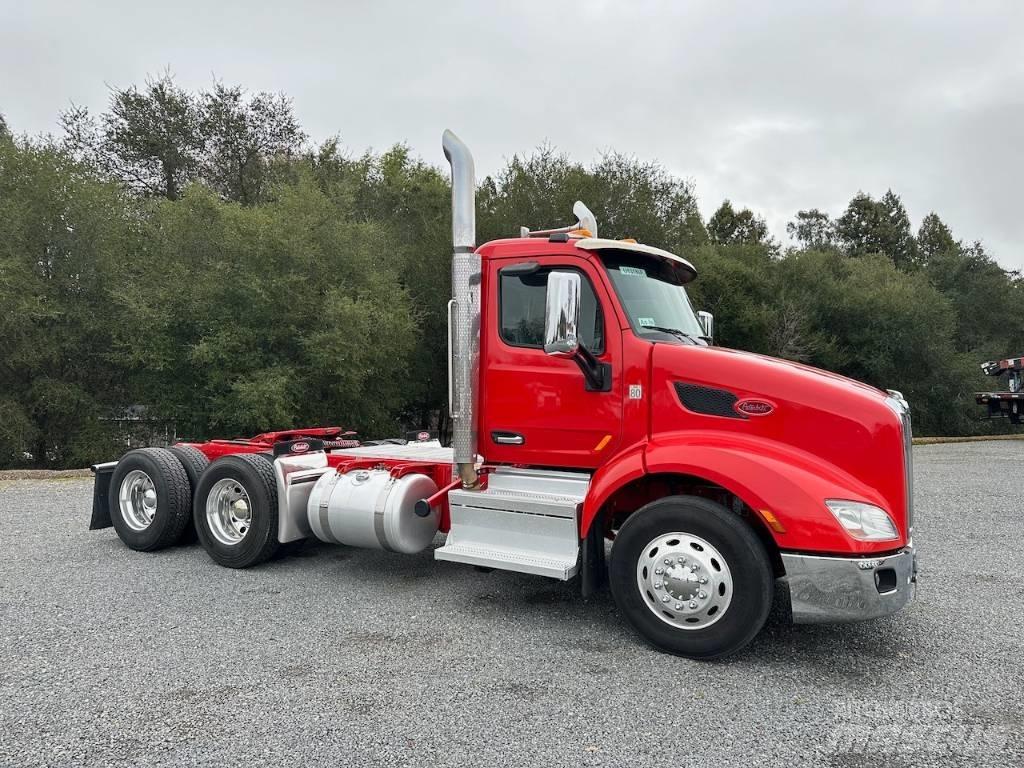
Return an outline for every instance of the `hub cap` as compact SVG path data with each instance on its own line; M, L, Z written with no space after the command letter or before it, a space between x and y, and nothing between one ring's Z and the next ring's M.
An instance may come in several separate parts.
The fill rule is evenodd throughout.
M151 524L157 510L157 495L154 483L145 471L138 470L131 470L123 479L118 492L119 506L123 520L133 531L143 531Z
M230 546L241 542L250 528L251 522L251 505L250 500L243 486L236 479L226 478L215 483L208 494L206 504L206 516L210 531L218 542Z
M730 605L733 593L733 583L728 564L718 550L705 540L691 534L675 532L661 535L651 541L642 551L637 564L637 583L645 604L658 618L676 628L687 630L704 629L720 619Z

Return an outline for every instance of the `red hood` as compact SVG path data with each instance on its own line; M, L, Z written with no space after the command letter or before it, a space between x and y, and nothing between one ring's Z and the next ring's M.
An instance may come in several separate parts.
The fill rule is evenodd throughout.
M713 347L655 344L652 353L652 435L672 432L682 435L714 430L720 433L771 441L803 454L805 461L825 464L854 479L865 495L880 497L899 524L905 514L902 429L898 415L886 404L886 392L842 376L803 365L749 353ZM770 403L767 414L745 416L733 404L748 399Z

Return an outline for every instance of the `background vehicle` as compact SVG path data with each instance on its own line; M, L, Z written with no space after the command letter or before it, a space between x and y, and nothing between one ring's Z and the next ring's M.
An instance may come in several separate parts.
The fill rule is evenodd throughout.
M1018 357L1000 360L988 361L981 364L982 371L987 375L997 377L1007 375L1007 392L980 392L975 394L977 404L987 407L986 419L994 419L1007 418L1014 425L1020 424L1024 409L1021 404L1024 399L1024 381L1021 376L1024 372L1024 358Z
M449 131L442 141L452 169L453 223L452 299L449 305L449 404L453 427L451 448L432 442L358 444L339 428L306 429L129 452L119 462L97 465L92 528L112 524L128 546L145 551L172 544L192 526L213 560L233 568L265 562L282 544L312 536L323 541L409 553L428 548L439 531L448 534L435 559L569 580L578 576L585 596L607 579L620 610L645 638L659 648L695 658L714 658L740 650L762 629L777 587L788 592L794 620L804 622L866 619L897 612L913 598L915 587L910 413L902 396L797 364L712 346L713 318L693 312L684 287L698 275L693 265L677 255L632 241L600 239L594 217L581 202L574 207L577 224L475 246L474 166L468 148Z

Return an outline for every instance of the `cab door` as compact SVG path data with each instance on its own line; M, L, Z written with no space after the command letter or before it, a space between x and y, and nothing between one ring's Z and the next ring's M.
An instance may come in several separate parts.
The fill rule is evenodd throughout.
M621 335L607 289L591 262L573 256L487 261L486 295L481 354L480 452L488 462L591 469L600 465L606 456L613 455L620 441L622 410L622 376L617 361L621 359ZM607 391L589 391L583 372L574 360L544 354L543 345L548 274L555 270L575 271L581 275L581 310L579 338L599 361L610 365L610 385Z

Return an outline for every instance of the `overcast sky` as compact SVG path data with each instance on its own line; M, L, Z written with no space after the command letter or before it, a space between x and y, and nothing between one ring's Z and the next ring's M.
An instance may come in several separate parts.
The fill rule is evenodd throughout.
M725 198L761 213L785 244L785 224L797 210L816 206L836 215L859 189L879 197L890 187L904 198L915 230L924 214L936 210L962 240L981 240L1005 267L1024 268L1024 224L1018 196L1024 168L1024 3L1016 2L604 2L344 2L110 1L68 2L0 0L0 109L15 132L55 132L58 112L74 102L101 111L108 99L107 86L136 84L168 67L184 87L206 88L214 77L255 90L286 91L305 130L316 140L338 133L353 152L406 141L420 157L441 166L440 133L450 126L472 147L481 177L545 141L587 163L609 148L663 163L671 172L693 179L705 217Z

